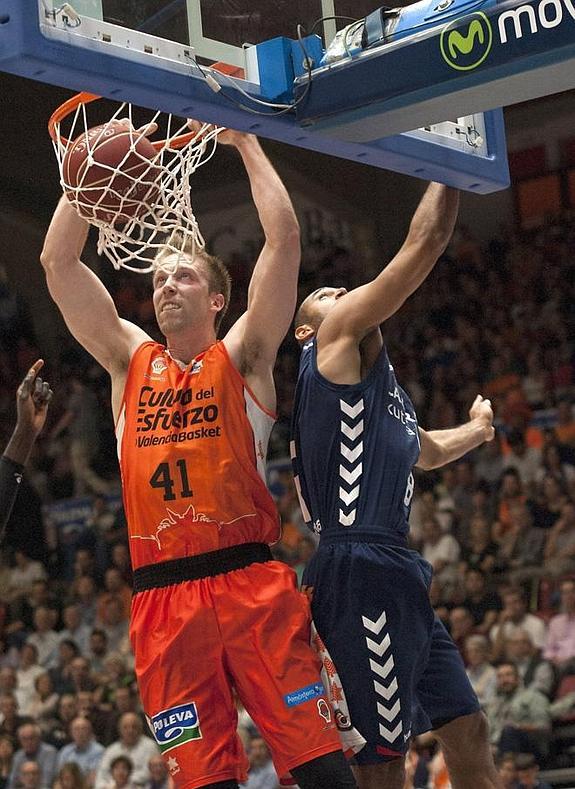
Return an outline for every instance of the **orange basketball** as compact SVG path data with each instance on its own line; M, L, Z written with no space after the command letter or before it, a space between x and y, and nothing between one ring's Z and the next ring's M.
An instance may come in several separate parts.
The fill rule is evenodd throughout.
M151 142L138 134L119 121L111 121L103 125L92 128L78 136L69 147L62 161L62 173L65 194L82 216L89 220L96 219L112 225L125 224L130 218L140 216L147 211L149 206L155 204L160 188L161 169L154 164L157 153Z

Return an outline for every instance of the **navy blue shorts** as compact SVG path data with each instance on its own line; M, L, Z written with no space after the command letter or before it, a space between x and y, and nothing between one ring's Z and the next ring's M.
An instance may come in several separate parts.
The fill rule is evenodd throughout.
M353 537L332 541L323 534L318 550L306 568L303 583L314 587L312 611L316 627L328 650L339 674L347 699L352 724L368 742L355 758L358 764L373 764L399 757L407 751L410 737L437 727L455 718L477 712L480 707L466 674L462 658L443 625L435 615L427 596L432 568L416 552L405 548L364 541L367 537L354 529Z

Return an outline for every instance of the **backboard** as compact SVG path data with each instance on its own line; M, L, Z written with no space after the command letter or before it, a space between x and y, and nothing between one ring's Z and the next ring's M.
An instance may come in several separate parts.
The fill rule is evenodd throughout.
M93 19L115 24L128 30L143 32L193 47L196 57L207 63L220 61L241 68L245 65L244 44L257 44L281 36L296 39L298 23L308 32L317 20L326 19L318 24L314 32L321 34L326 43L330 43L338 30L353 20L366 15L375 7L373 0L273 0L256 0L252 3L248 0L73 0L72 5L77 12ZM60 5L59 0L55 0L54 5ZM329 17L340 16L339 20Z
M393 126L387 126L377 103L378 118L368 136L360 139L363 127L368 128L372 100L361 102L359 124L355 105L353 118L338 108L334 114L329 108L343 98L348 102L366 86L352 81L344 93L327 99L328 112L312 117L305 114L315 97L325 106L325 86L362 60L369 66L372 50L348 64L323 65L322 59L336 32L374 9L374 0L277 0L273 3L242 0L70 0L0 0L0 69L75 90L84 91L154 109L246 131L291 144L484 194L507 187L509 182L502 111L476 112L468 100L466 114L458 113L457 102L444 103L439 113L433 93L438 83L429 67L423 69L434 90L419 90L418 98L432 98L418 107L417 124L410 125L409 95L405 98ZM411 37L404 38L392 52L401 62L395 80L415 74L410 64ZM467 6L470 0L422 0L415 5L445 7ZM352 130L351 135L336 128L340 113ZM431 34L438 34L441 28L433 13ZM448 69L437 53L433 66ZM377 81L380 89L386 91L387 78ZM393 88L394 100L403 93Z

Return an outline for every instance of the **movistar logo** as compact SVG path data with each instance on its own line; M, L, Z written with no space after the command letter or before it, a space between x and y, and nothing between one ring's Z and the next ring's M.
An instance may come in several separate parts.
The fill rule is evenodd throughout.
M441 34L440 41L441 53L448 65L457 70L466 71L478 67L485 59L491 50L493 35L490 21L483 12L477 12L455 21L445 27Z

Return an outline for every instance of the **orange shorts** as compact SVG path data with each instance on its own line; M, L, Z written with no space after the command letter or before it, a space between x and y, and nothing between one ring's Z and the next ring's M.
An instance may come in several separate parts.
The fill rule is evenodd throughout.
M136 671L143 705L176 786L190 789L229 779L247 780L247 758L237 732L237 715L231 688L235 689L268 745L278 774L285 777L291 768L342 747L320 676L321 661L310 645L310 616L307 598L297 590L293 571L281 562L268 561L214 576L140 592L134 596L132 607L131 638L136 660Z

